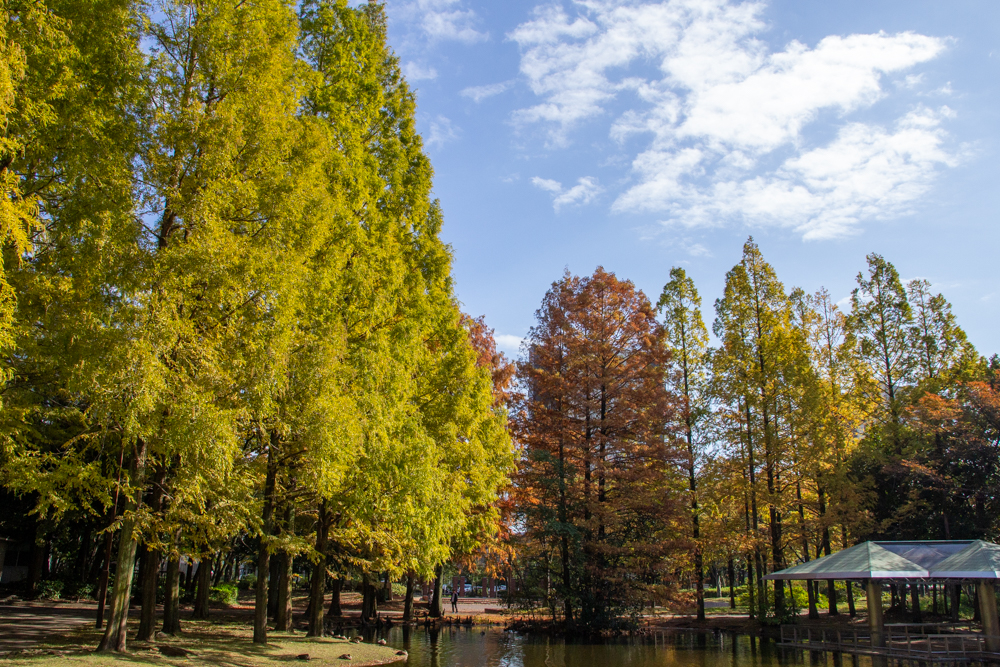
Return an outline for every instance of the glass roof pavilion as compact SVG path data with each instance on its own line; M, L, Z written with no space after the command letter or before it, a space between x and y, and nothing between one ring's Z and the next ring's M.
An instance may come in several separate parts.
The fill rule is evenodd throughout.
M764 580L811 580L824 579L864 580L866 586L870 626L873 645L881 641L883 630L881 591L882 581L886 580L919 582L929 580L943 580L952 583L971 581L977 584L983 632L992 651L1000 651L1000 625L995 594L995 583L1000 577L1000 545L978 540L957 541L880 541L866 542L827 556L766 575Z

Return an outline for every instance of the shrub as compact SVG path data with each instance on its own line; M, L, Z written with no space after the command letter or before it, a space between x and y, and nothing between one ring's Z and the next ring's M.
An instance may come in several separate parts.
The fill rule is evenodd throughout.
M393 596L399 598L405 597L406 593L406 588L405 584L399 583L393 583L391 584Z
M62 593L64 586L64 582L59 580L46 580L39 583L38 593L38 597L44 599L57 600L61 598Z
M95 591L95 585L88 583L79 585L73 592L72 595L78 599L93 599Z
M251 590L256 586L257 576L254 574L248 574L238 581L238 585L240 589L245 590Z
M785 589L786 603L791 609L808 609L808 595L802 582L796 582L792 588L794 597L789 599L787 586ZM749 604L749 594L745 586L737 588L737 607L747 608ZM773 612L774 600L774 591L772 582L767 582L766 589L768 610ZM827 596L822 592L817 596L816 603L818 609L823 611L827 606ZM839 592L844 595L843 587L838 586ZM825 592L825 580L820 589Z
M223 583L218 586L210 588L209 595L210 600L230 606L236 603L238 598L238 589L237 585L229 583Z

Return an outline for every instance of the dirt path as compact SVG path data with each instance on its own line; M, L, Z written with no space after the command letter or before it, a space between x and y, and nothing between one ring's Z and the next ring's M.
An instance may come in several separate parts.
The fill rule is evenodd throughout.
M68 633L83 625L94 624L97 605L82 603L32 602L20 601L15 603L0 604L0 651L4 652L28 648L51 637Z

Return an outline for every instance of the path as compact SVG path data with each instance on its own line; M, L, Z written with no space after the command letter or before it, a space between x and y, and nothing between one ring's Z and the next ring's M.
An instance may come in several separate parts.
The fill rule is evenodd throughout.
M94 624L96 609L94 604L79 603L33 602L20 601L15 603L0 604L0 653L28 648L42 640L55 635L68 633L82 625Z

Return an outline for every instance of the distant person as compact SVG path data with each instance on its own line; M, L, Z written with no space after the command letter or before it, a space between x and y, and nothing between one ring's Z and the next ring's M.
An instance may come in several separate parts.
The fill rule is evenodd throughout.
M453 592L451 596L451 605L453 613L457 613L458 609L458 604L459 594L457 588Z

